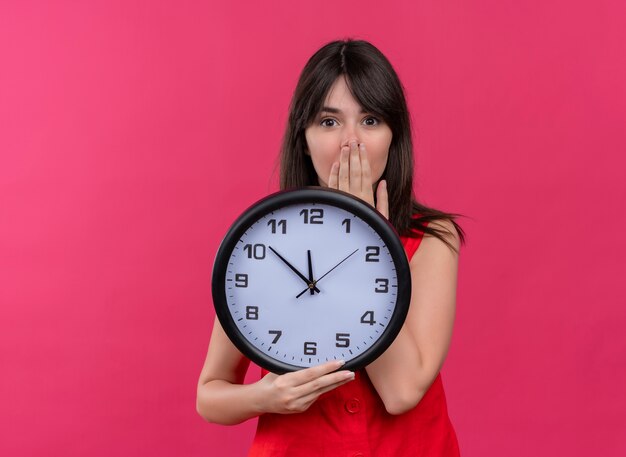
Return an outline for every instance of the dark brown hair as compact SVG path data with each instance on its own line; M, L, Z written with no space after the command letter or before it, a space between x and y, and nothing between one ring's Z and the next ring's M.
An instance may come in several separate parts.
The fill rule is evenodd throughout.
M413 191L413 170L414 166L410 119L402 85L395 71L385 56L375 47L366 41L349 39L344 41L333 41L320 48L309 60L302 71L292 99L280 156L280 189L286 189L318 185L318 179L310 157L306 154L307 148L305 130L313 121L321 109L331 87L340 76L344 76L349 89L353 96L366 111L383 119L392 130L392 138L386 167L381 178L387 181L390 221L401 236L416 236L414 230L419 230L441 239L444 243L453 248L443 235L448 230L436 230L429 222L448 218L457 230L461 243L465 244L465 234L454 218L461 215L445 213L425 206L416 201Z

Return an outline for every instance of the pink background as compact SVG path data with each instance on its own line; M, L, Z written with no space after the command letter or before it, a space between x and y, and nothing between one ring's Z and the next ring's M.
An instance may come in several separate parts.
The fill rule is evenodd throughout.
M252 437L254 421L232 428L206 424L195 412L195 394L214 316L210 296L210 275L215 251L230 223L247 206L276 188L275 162L290 98L300 70L310 55L328 40L350 36L369 39L389 57L404 81L415 127L418 197L428 205L469 216L459 221L468 232L468 244L461 253L456 329L443 373L450 410L464 456L626 456L626 321L624 179L626 144L626 4L622 1L339 1L248 3L173 1L3 1L0 5L0 456L172 456L243 455Z

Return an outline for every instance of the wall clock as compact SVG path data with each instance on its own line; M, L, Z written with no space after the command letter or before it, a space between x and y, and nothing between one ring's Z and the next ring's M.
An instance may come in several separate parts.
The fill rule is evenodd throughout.
M252 205L234 223L225 236L216 254L212 277L212 295L217 317L230 339L241 352L255 363L272 372L280 374L312 366L335 359L346 360L346 365L341 369L357 370L369 364L389 346L397 335L406 317L411 295L410 268L402 243L390 223L369 204L345 192L318 187L309 187L273 194Z

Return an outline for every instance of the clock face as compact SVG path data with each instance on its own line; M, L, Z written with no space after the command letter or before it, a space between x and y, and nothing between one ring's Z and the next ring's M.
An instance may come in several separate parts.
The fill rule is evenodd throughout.
M308 188L295 191L277 193L263 200L246 211L231 228L220 247L214 267L213 292L217 315L230 338L244 354L261 366L278 373L312 366L335 359L345 360L347 369L356 369L370 362L386 349L396 335L406 315L410 293L410 279L407 259L399 239L387 221L367 204L342 192L318 188Z

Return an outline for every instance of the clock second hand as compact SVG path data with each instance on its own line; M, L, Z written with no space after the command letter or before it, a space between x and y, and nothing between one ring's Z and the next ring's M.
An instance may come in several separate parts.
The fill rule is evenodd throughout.
M318 279L309 284L309 287L308 287L298 294L296 298L298 298L302 295L308 290L312 290L316 285L319 281L320 281L332 271L345 261L359 250L358 248L355 250L343 259L323 275Z
M299 277L305 282L308 286L306 290L309 290L309 288L319 293L319 289L317 288L313 282L311 282L301 273L283 257L274 249L270 246L267 247L276 255Z

